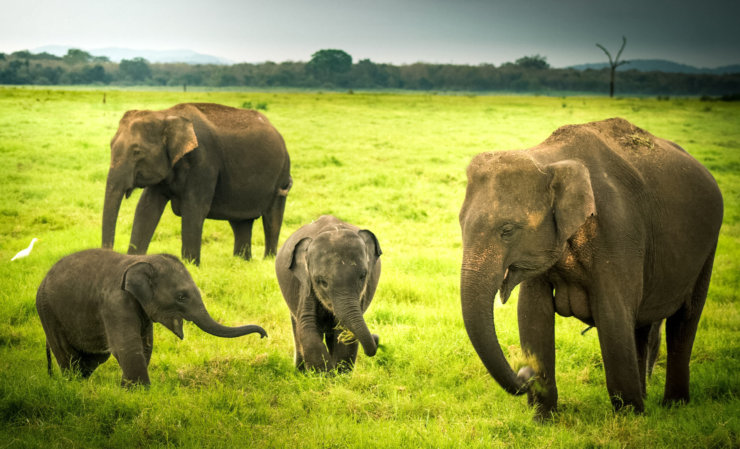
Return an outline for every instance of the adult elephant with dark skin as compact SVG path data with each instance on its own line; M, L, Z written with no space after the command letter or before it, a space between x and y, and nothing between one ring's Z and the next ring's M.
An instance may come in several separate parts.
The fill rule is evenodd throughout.
M78 252L63 258L48 271L37 292L36 305L47 340L47 360L49 375L52 371L50 350L63 372L78 369L83 377L87 377L113 354L122 369L122 385L150 384L148 369L153 347L153 322L161 323L179 338L183 338L183 320L191 321L204 331L215 336L231 338L254 333L266 336L264 329L253 324L229 328L214 321L204 306L200 293L187 270L179 259L168 254L135 256L123 255L106 249L95 249Z
M554 314L575 317L597 328L609 395L615 409L630 405L637 413L644 410L649 333L665 318L667 363L663 404L689 401L689 361L700 315L706 298L723 212L722 194L709 171L676 144L656 137L619 118L560 128L540 145L526 150L482 153L474 157L467 170L467 191L460 215L463 243L461 297L464 322L469 338L488 371L509 394L526 394L541 419L556 410L558 395L555 379L555 349ZM508 363L497 340L493 317L493 301L497 291L504 304L519 283L518 320L522 350L531 362L515 373Z
M372 232L346 223L333 216L326 215L311 223L302 227L289 237L279 251L276 260L276 272L282 294L290 310L295 344L295 365L300 370L330 371L336 369L340 372L351 371L355 362L359 343L368 357L376 354L379 336L371 334L363 317L373 298L378 284L381 268L380 256L382 252L377 239Z
M230 221L234 236L234 254L250 260L253 221L262 216L265 238L265 258L276 253L287 195L292 185L290 162L283 138L263 114L256 111L233 108L217 104L187 103L159 111L127 111L120 121L118 130L111 142L111 161L107 179L102 226L102 247L113 248L116 224L122 198L128 197L134 188L145 188L136 209L128 252L132 254L145 254L166 204L171 201L172 211L182 218L182 257L199 265L203 223L206 218Z

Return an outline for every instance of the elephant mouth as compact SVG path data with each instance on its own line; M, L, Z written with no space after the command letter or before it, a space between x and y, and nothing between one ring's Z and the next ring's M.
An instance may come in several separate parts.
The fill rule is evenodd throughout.
M512 275L513 267L507 267L505 271L504 277L499 289L500 299L504 305L508 300L515 285L513 284L512 279Z
M505 269L504 277L499 290L500 298L503 305L507 302L514 288L524 280L531 277L539 272L539 270L513 265L511 265Z
M184 339L183 324L183 320L176 316L169 316L159 321L159 322L175 334L180 340Z
M338 333L337 340L342 343L348 345L352 344L358 341L356 335L349 329L345 327L339 322L333 329Z

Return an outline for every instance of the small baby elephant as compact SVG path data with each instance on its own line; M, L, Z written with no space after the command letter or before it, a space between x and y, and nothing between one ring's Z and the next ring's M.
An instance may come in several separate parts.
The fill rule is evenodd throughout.
M226 327L214 321L205 308L199 291L184 265L175 257L167 254L134 256L121 254L105 249L93 249L75 253L61 259L48 272L37 292L36 305L47 339L46 347L48 371L52 373L50 350L63 371L78 369L83 377L87 377L113 353L123 371L121 386L136 384L149 385L148 367L153 347L153 321L161 323L181 339L183 338L183 319L191 321L204 331L220 337L236 337L257 332L264 338L267 334L261 326L249 325L237 327Z
M335 369L341 372L351 371L356 359L359 341L366 355L372 356L377 352L378 336L370 333L363 317L364 311L368 308L376 290L381 270L379 243L373 233L343 222L335 217L327 215L310 224L303 226L289 237L276 256L276 273L283 296L290 309L295 343L295 365L301 370L329 371Z

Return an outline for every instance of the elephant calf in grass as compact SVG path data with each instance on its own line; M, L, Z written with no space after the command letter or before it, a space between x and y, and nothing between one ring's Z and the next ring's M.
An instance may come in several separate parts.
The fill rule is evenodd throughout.
M381 268L380 258L381 250L375 235L370 230L362 230L331 216L322 216L316 221L302 227L292 234L278 252L276 259L276 271L281 291L290 310L295 344L295 362L297 368L324 371L336 369L341 372L351 370L356 359L359 341L368 357L376 354L379 337L370 333L363 317L373 298L379 279Z
M526 394L541 418L556 410L558 395L555 379L555 314L575 317L597 328L609 396L615 409L630 405L636 412L643 412L648 358L651 329L656 332L660 321L665 319L667 358L664 404L689 401L689 362L697 327L706 298L723 214L723 199L717 184L708 170L676 144L656 137L620 118L560 128L540 145L525 150L481 153L473 158L467 170L468 185L459 217L463 243L461 297L464 322L469 338L488 371L509 394ZM498 343L493 318L493 302L497 291L504 303L519 283L518 320L522 349L531 364L514 373Z
M264 329L254 324L228 328L214 321L205 308L199 291L185 267L176 257L166 254L143 256L122 255L106 249L92 249L65 256L52 267L42 282L37 292L36 305L47 340L46 346L48 370L52 374L50 350L54 355L62 371L78 369L83 377L87 377L113 353L123 371L122 385L149 384L148 367L153 347L153 322L161 323L181 339L183 338L183 319L193 322L205 332L221 337L237 337L253 333L266 337Z

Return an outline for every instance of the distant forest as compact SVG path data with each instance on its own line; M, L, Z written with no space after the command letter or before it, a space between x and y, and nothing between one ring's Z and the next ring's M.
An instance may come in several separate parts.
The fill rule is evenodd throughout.
M47 53L33 54L26 50L8 54L0 53L0 85L105 85L128 86L133 85L202 87L287 87L321 89L400 89L434 91L510 92L559 93L563 92L608 94L609 69L587 70L551 68L543 56L525 56L511 63L505 63L497 67L492 64L464 65L417 63L406 65L380 64L365 58L354 63L349 54L341 50L322 50L315 52L309 62L284 62L244 63L229 65L190 65L182 63L151 63L142 58L124 59L115 64L106 57L94 56L82 50L71 49L62 57ZM680 95L737 97L740 93L740 73L722 75L651 72L624 70L617 73L616 95Z

